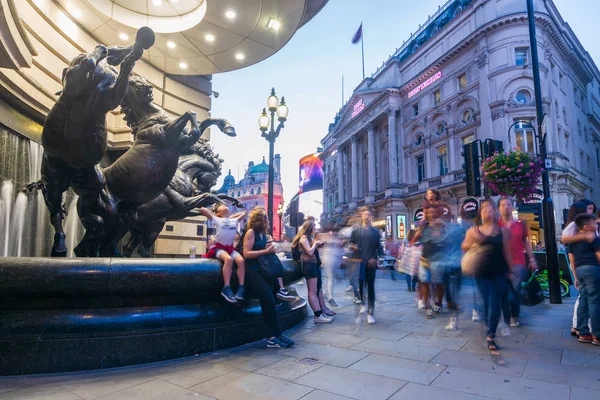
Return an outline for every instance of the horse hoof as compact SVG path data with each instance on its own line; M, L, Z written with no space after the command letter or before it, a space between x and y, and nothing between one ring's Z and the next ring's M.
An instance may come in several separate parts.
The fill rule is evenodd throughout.
M67 250L66 245L66 235L63 233L55 233L54 238L54 240L51 252L51 257L66 257Z
M51 253L51 257L66 257L67 255L66 249L65 251L61 251L56 249L53 247Z

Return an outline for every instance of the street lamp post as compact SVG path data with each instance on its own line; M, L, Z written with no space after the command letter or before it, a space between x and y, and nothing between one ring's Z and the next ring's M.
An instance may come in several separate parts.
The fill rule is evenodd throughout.
M259 125L262 135L269 143L269 160L268 183L268 202L267 211L270 224L269 227L269 232L272 237L273 233L273 214L274 168L273 164L274 154L274 143L284 125L288 115L289 109L285 103L285 99L283 96L280 102L275 93L274 87L271 93L267 100L267 107L270 113L270 118L267 114L266 108L263 108L262 114L259 118ZM275 128L275 113L279 122L277 128Z
M282 241L283 241L283 221L284 205L283 200L279 205L277 212L277 213L279 217L279 228L280 235L279 240Z
M550 192L549 176L546 164L542 174L543 199L542 206L542 216L544 224L544 233L546 248L546 266L548 271L548 275L550 298L550 302L554 304L561 304L562 300L560 290L560 280L556 239L554 211L554 207ZM537 132L539 143L540 158L546 163L547 154L546 141L546 133L544 127L544 116L539 68L533 0L527 0L527 6L528 20L534 85L537 123L538 127Z

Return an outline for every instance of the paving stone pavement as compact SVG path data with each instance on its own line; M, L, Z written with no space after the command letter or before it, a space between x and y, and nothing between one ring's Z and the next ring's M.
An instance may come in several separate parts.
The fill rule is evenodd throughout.
M506 364L501 366L493 362L485 346L483 325L470 320L473 287L466 284L461 294L463 310L458 331L450 332L445 330L449 315L445 313L426 321L423 312L415 307L413 294L407 292L404 280L378 279L376 283L377 300L375 315L377 323L370 326L344 291L348 280L337 280L336 285L337 316L332 324L315 325L310 317L288 334L298 342L292 349L268 349L260 342L213 354L139 366L90 372L19 377L0 377L0 399L110 400L215 399L231 400L272 399L334 400L351 399L455 399L459 400L498 399L583 400L600 399L600 347L581 344L569 335L574 298L566 298L562 305L543 304L533 307L523 307L522 327L512 329L511 336L497 338ZM300 294L305 294L305 284L296 286Z

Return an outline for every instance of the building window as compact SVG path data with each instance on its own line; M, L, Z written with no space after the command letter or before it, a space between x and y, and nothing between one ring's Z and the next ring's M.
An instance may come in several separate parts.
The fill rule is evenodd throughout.
M237 193L237 197L240 197L241 193L239 190Z
M415 144L418 146L422 144L423 140L423 138L421 134L418 134L415 139Z
M418 182L422 182L425 178L425 159L424 155L423 155L416 157L417 164L417 168Z
M597 162L597 167L599 171L600 169L600 149L596 148Z
M565 147L567 158L569 155L569 141L570 137L568 133L566 131L564 135L565 139Z
M412 106L413 108L413 116L417 116L419 113L419 107L418 103L417 103Z
M553 81L556 83L556 68L554 63L550 62L551 72L551 76Z
M519 123L515 125L515 129L516 143L518 151L529 153L535 153L535 141L533 128L529 124L523 123Z
M460 90L462 90L466 88L467 86L467 78L465 72L458 77L459 89Z
M584 169L584 154L581 150L580 152L580 171L582 172L586 172L582 169Z
M560 89L564 91L563 83L564 79L563 78L564 76L562 72L559 72L559 85Z
M582 135L581 124L579 120L577 122L578 133L581 138Z
M461 138L461 141L463 146L467 144L471 143L475 141L475 135L472 134Z
M531 94L528 90L524 89L520 89L515 95L515 99L518 103L522 104L526 104L530 102L532 98Z
M434 93L434 103L436 106L440 104L441 100L441 93L440 89L437 89Z
M580 96L581 107L583 112L586 113L586 103L587 101L585 97L582 92L582 94Z
M261 187L258 187L257 190L257 194L260 194L261 192Z
M577 88L574 88L573 90L574 96L575 105L580 106L580 103L579 92Z
M444 175L448 173L448 151L447 146L442 146L438 148L437 147L438 160L440 175L440 176Z
M515 50L515 60L516 66L527 66L528 64L528 48L518 48L516 49Z

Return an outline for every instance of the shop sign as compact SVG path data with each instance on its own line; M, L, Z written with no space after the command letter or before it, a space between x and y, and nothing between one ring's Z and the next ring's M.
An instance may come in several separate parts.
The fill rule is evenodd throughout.
M365 108L365 105L363 100L362 98L358 100L356 104L354 104L352 113L351 114L351 118L355 117L358 114Z
M463 203L461 209L461 214L462 218L469 220L470 219L474 219L476 218L479 207L479 205L478 201L474 198L467 198Z
M424 212L422 208L420 208L416 210L414 217L414 221L417 222L418 222L424 219Z
M386 220L382 219L383 220L377 220L372 222L372 226L381 229L385 229L386 227Z
M408 93L408 98L410 98L414 96L420 92L422 90L426 88L438 80L442 77L442 71L439 71L428 79L412 90Z
M396 215L397 234L397 238L403 241L406 237L407 222L406 221L406 215Z
M538 190L531 194L524 200L524 204L538 204L542 203L543 199L543 191L538 189Z
M386 235L387 237L391 237L393 234L392 220L392 216L390 215L388 216L386 216Z

